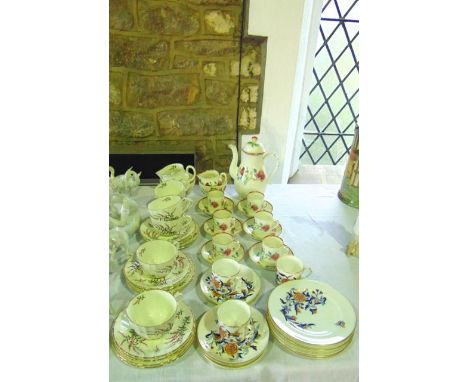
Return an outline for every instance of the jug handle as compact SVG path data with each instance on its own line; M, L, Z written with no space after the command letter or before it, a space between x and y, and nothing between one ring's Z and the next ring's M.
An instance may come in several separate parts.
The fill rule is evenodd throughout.
M192 170L192 174L189 180L189 182L192 182L194 179L196 175L196 170L192 165L188 165L186 168L186 173L190 175L190 174L189 170L191 169Z
M279 165L279 159L277 154L276 153L268 152L270 153L266 153L263 158L264 158L265 161L267 157L271 155L275 160L276 162L273 170L269 174L267 179L267 183L270 183L270 180L277 170Z

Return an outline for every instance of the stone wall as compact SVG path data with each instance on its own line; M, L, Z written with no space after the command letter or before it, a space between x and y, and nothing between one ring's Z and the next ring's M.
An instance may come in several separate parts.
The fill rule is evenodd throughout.
M110 0L110 91L110 153L196 153L196 165L198 172L211 167L226 172L232 155L226 144L236 142L237 136L238 103L240 98L243 109L239 107L239 128L257 132L259 126L252 110L258 102L262 68L257 46L251 43L241 44L242 15L243 0L200 0L168 1L146 0ZM243 53L240 66L239 61L241 45Z

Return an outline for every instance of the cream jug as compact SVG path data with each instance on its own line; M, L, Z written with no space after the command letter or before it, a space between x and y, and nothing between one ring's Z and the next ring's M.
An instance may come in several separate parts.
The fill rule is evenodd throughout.
M241 197L245 197L250 191L258 191L264 193L268 181L278 168L279 162L278 156L274 153L267 153L264 148L263 144L257 142L257 137L253 136L242 149L241 163L237 167L238 157L237 147L231 144L229 147L234 155L228 172L234 181L236 191ZM265 168L265 160L270 154L275 160L275 165L271 174L267 175Z

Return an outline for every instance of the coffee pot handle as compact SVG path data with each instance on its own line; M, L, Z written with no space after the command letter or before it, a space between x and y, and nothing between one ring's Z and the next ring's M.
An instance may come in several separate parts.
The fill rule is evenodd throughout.
M264 154L264 161L268 156L272 156L275 160L275 164L273 170L268 175L267 180L266 178L266 183L270 183L270 180L277 170L279 166L279 158L277 154L272 152L271 152Z

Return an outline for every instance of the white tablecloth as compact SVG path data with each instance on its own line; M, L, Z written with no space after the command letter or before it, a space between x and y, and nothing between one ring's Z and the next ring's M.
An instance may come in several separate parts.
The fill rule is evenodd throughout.
M272 203L274 216L279 220L283 228L281 236L294 253L314 270L310 278L328 283L349 299L358 315L358 258L345 256L346 246L352 237L353 227L358 211L341 203L337 197L338 185L291 185L269 185L266 192L266 199ZM110 381L185 381L244 381L358 381L358 353L359 319L352 343L341 353L329 359L319 360L304 359L284 351L271 336L265 356L257 363L244 369L222 369L207 361L194 346L180 359L163 367L151 369L139 369L125 365L110 350ZM194 260L196 267L196 277L182 292L186 301L197 319L207 310L213 306L202 297L198 287L200 275L208 269L208 265L199 261L197 254L203 243L210 239L202 230L199 240L183 251ZM110 274L110 301L111 311L115 314L122 310L133 295L123 283L121 273ZM274 287L274 273L260 269L246 256L243 261L261 276L264 289L261 297L254 306L264 314L270 292ZM136 198L139 205L142 220L148 216L145 206L153 197L153 187L144 186L139 188ZM197 211L194 206L189 212L200 226L208 218ZM249 248L255 241L243 233L239 238L245 249ZM196 203L201 199L202 195L197 186L189 196ZM236 202L239 200L232 185L229 185L225 193ZM131 242L134 251L143 240L137 236ZM238 218L242 221L246 219L235 210Z

